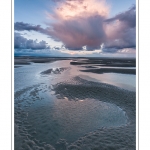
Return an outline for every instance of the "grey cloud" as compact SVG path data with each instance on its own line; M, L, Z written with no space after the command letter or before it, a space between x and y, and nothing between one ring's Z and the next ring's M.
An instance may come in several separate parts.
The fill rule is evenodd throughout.
M94 15L96 16L91 16L87 18L74 18L76 19L62 21L61 23L55 23L51 25L51 27L44 29L39 25L33 25L26 23L20 22L16 22L14 26L16 31L25 31L23 30L30 31L35 31L48 35L56 41L62 41L67 49L74 50L82 50L82 47L86 45L87 46L87 50L94 50L95 47L100 47L100 43L101 45L105 40L105 33L103 27L103 22L104 18L98 15Z
M121 13L112 18L105 20L106 26L112 30L108 33L107 37L107 41L103 44L105 44L105 49L104 47L103 52L116 52L120 49L127 48L136 48L136 8L134 5L133 7L123 13ZM116 27L114 24L116 23ZM115 22L116 20L117 22Z
M50 47L46 45L48 44L44 41L43 40L39 42L36 41L38 40L33 40L29 39L29 40L25 38L19 33L16 33L15 31L14 36L14 48L19 49L33 49L31 50L38 49L49 49Z
M38 31L43 29L39 26L41 25L38 25L34 26L36 25L31 25L27 23L20 22L16 22L14 25L14 29L18 31L22 31L26 30L29 31L31 30Z
M126 11L117 15L114 17L109 19L103 18L103 17L99 15L93 14L91 16L84 18L79 17L73 18L69 20L62 20L49 25L50 26L44 29L39 25L33 25L26 23L20 22L16 22L14 25L16 31L35 31L47 35L56 41L61 41L64 45L66 49L73 50L80 50L84 49L81 47L86 46L86 50L92 50L99 49L101 44L104 43L105 47L106 48L102 48L103 52L117 52L119 49L124 48L135 48L136 46L136 10L135 12L136 8L134 5L133 7ZM19 37L19 42L16 38L15 47L20 47L19 43L27 43L26 47L31 47L34 49L33 43L36 43L36 41L24 39L23 37ZM39 48L43 47L47 44L43 42L39 44ZM115 26L114 25L115 20L120 22Z
M56 23L52 25L53 27L53 31L52 29L50 33L52 38L63 42L66 48L72 50L82 50L83 45L84 46L87 46L88 49L95 50L92 48L99 47L100 47L100 43L101 45L105 40L105 35L106 37L103 27L103 22L104 18L98 15L94 15L96 16L91 16L87 18L83 18L77 17L73 19L69 20L65 20L60 23Z
M25 31L23 30L30 31L34 31L39 32L44 34L49 35L49 28L44 29L39 25L34 25L22 22L18 22L14 23L14 30L19 31Z
M136 26L136 7L134 6L129 9L129 10L119 14L112 18L105 20L105 22L109 23L117 20L121 21L125 23L127 23L125 24L132 28Z
M117 34L116 37L117 38L112 39L112 38L107 40L107 42L105 42L105 49L103 49L103 52L111 52L112 49L112 52L115 52L119 50L119 49L128 48L136 48L136 29L134 28L128 28L126 29L119 32L120 33L115 33Z

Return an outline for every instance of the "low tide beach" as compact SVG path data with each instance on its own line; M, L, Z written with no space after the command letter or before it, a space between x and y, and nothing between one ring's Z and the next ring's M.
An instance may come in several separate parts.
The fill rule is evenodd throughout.
M136 76L136 70L135 59L121 59L99 58L45 58L23 57L16 57L15 62L14 70L15 76L14 83L15 85L14 92L14 100L15 120L14 124L15 132L14 138L15 142L15 150L136 150L136 86L135 82Z

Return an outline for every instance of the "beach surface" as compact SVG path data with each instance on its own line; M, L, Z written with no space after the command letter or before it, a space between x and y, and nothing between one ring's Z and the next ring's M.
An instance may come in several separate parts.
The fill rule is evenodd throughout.
M15 77L14 81L15 85L14 94L15 120L14 124L15 132L15 150L136 150L136 95L135 88L136 90L135 80L136 76L135 63L135 59L115 59L101 58L97 59L89 58L36 58L23 57L19 58L15 58Z

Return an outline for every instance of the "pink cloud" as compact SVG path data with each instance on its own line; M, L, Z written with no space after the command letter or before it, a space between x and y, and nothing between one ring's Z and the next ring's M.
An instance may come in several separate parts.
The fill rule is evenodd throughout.
M113 17L114 18L109 18L110 7L105 0L55 0L57 6L54 8L53 13L47 13L47 18L53 19L53 23L49 23L47 28L43 29L40 25L33 25L21 22L15 22L15 30L20 31L26 30L29 31L33 30L47 35L53 39L57 41L61 41L67 49L72 50L82 50L82 46L86 46L86 50L91 50L100 49L101 45L104 44L103 52L116 52L121 49L126 48L135 48L136 46L136 16L135 5L128 10Z
M58 4L54 11L54 14L49 14L55 21L55 23L51 24L51 29L49 32L52 38L59 40L63 42L67 48L74 49L82 49L82 47L86 45L89 49L100 47L100 46L104 41L105 43L105 34L104 30L103 25L104 20L108 17L109 11L109 7L105 2L104 0L99 1L95 0L78 0L74 1L70 1L64 2L65 1L58 3Z

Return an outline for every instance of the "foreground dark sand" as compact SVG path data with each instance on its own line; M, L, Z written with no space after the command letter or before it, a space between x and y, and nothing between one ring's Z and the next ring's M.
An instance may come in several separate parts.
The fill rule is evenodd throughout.
M103 128L88 134L84 137L81 138L69 146L69 149L82 149L82 150L86 149L101 150L105 149L106 150L132 150L136 149L135 146L135 140L136 142L135 134L136 136L135 129L135 104L136 106L135 97L135 92L132 92L115 87L107 84L91 82L84 80L78 77L76 77L75 79L74 77L74 82L68 83L70 82L66 83L59 84L55 87L56 93L63 97L67 97L72 100L75 100L76 97L80 99L90 98L99 99L106 102L114 103L120 107L127 113L128 119L128 124L125 126L114 128ZM68 88L67 92L64 90Z
M27 111L22 111L24 112L19 111L21 102L16 103L16 108L15 112L16 116L16 129L15 134L18 136L15 138L16 144L16 150L19 149L21 150L26 149L33 149L38 150L36 149L50 150L55 148L59 150L59 149L66 150L64 149L73 150L86 150L84 149L95 150L135 150L135 134L136 136L135 129L135 92L126 91L110 85L91 82L84 80L78 77L77 77L69 82L60 83L54 86L54 91L56 91L56 95L59 96L59 99L63 99L66 96L69 100L76 101L79 99L87 99L85 98L99 99L106 102L113 103L117 105L123 109L126 113L128 117L128 122L125 126L109 128L101 128L85 135L74 142L69 144L64 140L59 140L54 147L50 145L46 142L40 142L34 138L34 134L38 134L30 126L26 119ZM34 90L30 93L32 97L32 101L28 101L29 105L41 98L38 96L38 92L34 86ZM29 91L29 89L24 90L19 92L21 93L16 93L17 95L21 94L20 96L25 92ZM25 104L24 107L28 107L28 104ZM18 119L18 117L23 117L22 119ZM23 98L22 103L25 103ZM43 120L39 120L44 122L44 117ZM49 140L53 140L50 137ZM67 88L67 93L66 91ZM41 116L36 116L39 117Z
M43 83L29 87L20 90L15 93L15 150L135 150L136 148L136 100L136 96L135 92L125 90L115 86L103 83L99 83L88 81L83 79L77 76L70 78L66 78L63 82L59 82L53 85L52 86L50 82L48 85ZM126 124L118 127L101 127L93 131L89 132L75 140L76 141L69 142L64 139L61 139L55 143L54 139L57 134L54 127L57 127L57 122L49 122L49 120L46 120L47 116L51 109L45 109L47 104L45 97L48 93L53 94L54 98L57 97L58 101L65 99L68 101L72 101L76 102L80 100L92 99L117 105L125 112L128 119ZM43 74L50 74L53 70L50 69L40 73ZM98 60L88 60L88 63L92 63L91 66ZM64 71L65 73L66 67L60 70L56 70L56 73ZM53 130L49 130L49 123L53 124ZM41 129L38 130L38 124L42 124L43 130ZM35 108L35 105L38 109L34 110L30 108ZM124 60L126 64L126 62L131 60ZM77 131L74 129L74 133ZM33 115L36 114L36 117Z

